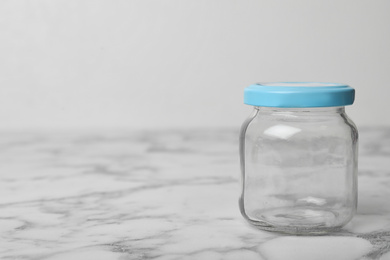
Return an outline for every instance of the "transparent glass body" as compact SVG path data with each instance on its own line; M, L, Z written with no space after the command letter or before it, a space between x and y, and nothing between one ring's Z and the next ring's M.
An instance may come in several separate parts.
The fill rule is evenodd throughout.
M242 192L239 202L241 213L247 221L261 229L286 233L301 234L317 234L330 232L338 229L350 221L356 211L357 205L357 178L358 132L356 127L346 114L344 107L296 108L285 108L255 107L253 113L243 124L240 136L240 150L242 181Z

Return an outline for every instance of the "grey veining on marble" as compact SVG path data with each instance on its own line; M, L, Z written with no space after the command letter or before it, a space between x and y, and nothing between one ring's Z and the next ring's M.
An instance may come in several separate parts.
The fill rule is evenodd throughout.
M311 237L282 235L256 230L245 223L238 210L239 183L238 132L226 129L175 131L89 133L30 133L0 134L0 259L40 259L55 260L70 259L119 260L142 259L170 260L177 259L264 259L268 260L291 259L379 259L390 260L390 128L373 129L360 129L359 190L359 200L358 213L351 223L337 233Z

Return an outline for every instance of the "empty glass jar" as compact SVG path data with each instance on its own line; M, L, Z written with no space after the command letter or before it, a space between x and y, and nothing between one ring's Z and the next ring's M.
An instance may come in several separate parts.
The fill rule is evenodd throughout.
M297 82L299 83L277 83L255 84L245 89L244 102L255 107L253 112L242 126L240 137L240 151L242 178L242 190L239 206L242 214L247 221L261 229L294 234L318 234L336 230L350 221L356 211L357 203L357 173L358 133L356 127L346 114L344 106L353 104L355 89L343 84Z

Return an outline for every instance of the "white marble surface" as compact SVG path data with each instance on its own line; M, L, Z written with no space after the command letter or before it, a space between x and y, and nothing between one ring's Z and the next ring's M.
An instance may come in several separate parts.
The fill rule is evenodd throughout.
M264 259L268 260L291 259L343 259L390 259L390 128L360 129L359 200L358 215L342 231L325 236L310 237L281 235L257 230L246 224L238 211L239 181L239 166L237 150L237 130L205 130L152 132L68 133L28 133L0 134L0 259L40 259L55 260L70 259L119 260L142 259L170 260L177 259Z

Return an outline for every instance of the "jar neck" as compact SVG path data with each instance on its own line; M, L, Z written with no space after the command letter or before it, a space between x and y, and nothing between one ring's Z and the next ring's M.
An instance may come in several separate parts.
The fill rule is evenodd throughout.
M272 114L276 114L274 113L281 114L297 114L301 115L310 114L340 114L345 113L345 109L344 105L339 107L316 107L294 108L290 108L268 107L255 107L256 111L257 109L259 113Z

